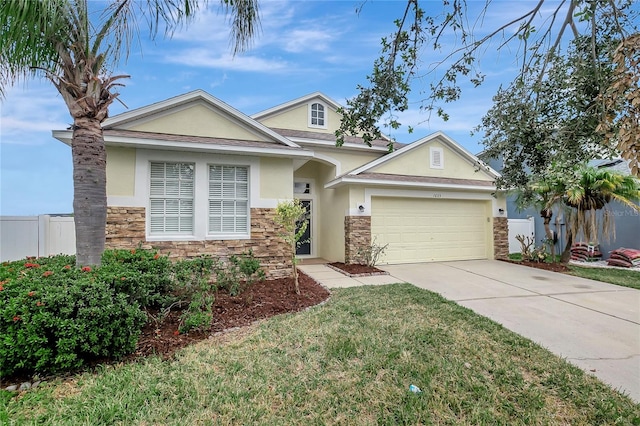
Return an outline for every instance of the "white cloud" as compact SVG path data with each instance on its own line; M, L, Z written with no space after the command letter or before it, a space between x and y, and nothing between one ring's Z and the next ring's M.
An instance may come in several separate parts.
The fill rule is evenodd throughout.
M2 102L2 109L0 117L2 137L1 144L17 144L40 145L46 143L52 139L51 133L52 129L65 129L72 121L64 102L53 87L46 82L32 81L28 91L21 88L10 88Z
M221 69L233 71L258 72L279 72L288 68L288 64L284 61L276 59L265 59L254 56L234 56L228 53L220 54L205 48L193 48L183 50L170 56L165 57L165 61L171 63L179 64L183 66L188 66Z
M212 81L209 83L209 87L212 88L218 87L223 85L228 79L227 73L223 73L221 77Z
M288 33L284 42L284 49L289 52L295 53L313 51L319 52L328 51L330 46L330 42L334 40L334 36L330 34L325 30L311 30L297 29Z

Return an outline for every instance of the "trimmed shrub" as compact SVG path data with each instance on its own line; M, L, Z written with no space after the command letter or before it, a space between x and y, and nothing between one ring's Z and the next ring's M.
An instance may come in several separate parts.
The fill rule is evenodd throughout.
M20 373L51 373L71 370L80 367L93 358L106 356L119 358L133 351L147 317L136 302L132 302L126 294L119 292L109 283L101 280L101 274L88 268L76 268L74 256L55 256L50 258L32 259L25 261L4 263L0 268L0 377Z
M226 263L219 265L216 271L218 288L223 289L227 289L230 295L235 296L245 291L257 281L261 281L265 279L265 274L263 269L261 268L259 260L254 257L252 250L250 250L237 255L232 255Z
M158 308L167 306L176 300L172 295L173 285L171 277L172 263L166 256L162 256L155 251L139 249L130 250L106 250L102 257L102 266L96 270L97 279L110 285L116 292L126 294L130 301L139 303L143 307L154 307Z

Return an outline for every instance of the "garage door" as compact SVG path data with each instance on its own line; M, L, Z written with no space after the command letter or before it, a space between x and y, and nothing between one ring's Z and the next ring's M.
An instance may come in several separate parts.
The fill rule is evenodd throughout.
M431 199L383 198L372 198L372 214L371 223L372 237L376 237L377 244L389 244L381 261L383 263L406 263L432 261L488 259L489 227L488 218L490 210L490 202L461 200Z

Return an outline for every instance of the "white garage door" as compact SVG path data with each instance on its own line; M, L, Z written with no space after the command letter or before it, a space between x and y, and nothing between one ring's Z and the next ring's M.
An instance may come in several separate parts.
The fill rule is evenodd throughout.
M389 244L381 261L383 263L404 263L436 261L482 259L488 258L489 234L489 224L490 201L450 200L444 199L372 198L372 212L371 227L372 235L380 245Z

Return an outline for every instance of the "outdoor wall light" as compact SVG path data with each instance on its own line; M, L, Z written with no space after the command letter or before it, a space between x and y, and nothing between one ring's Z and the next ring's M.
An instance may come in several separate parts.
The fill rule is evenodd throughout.
M503 208L499 208L498 210L500 215L504 214L505 210Z
M365 211L365 207L364 204L359 204L358 207L359 212L362 213Z

